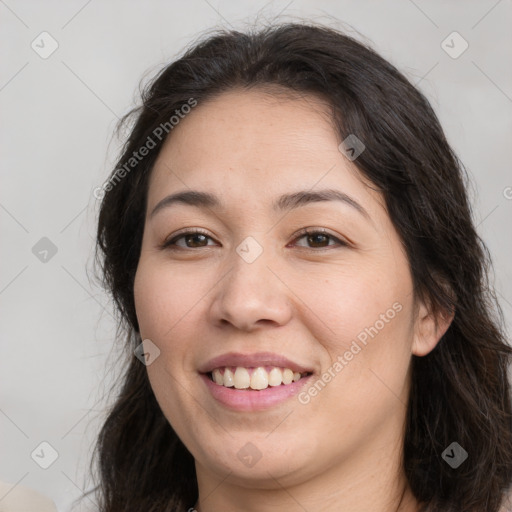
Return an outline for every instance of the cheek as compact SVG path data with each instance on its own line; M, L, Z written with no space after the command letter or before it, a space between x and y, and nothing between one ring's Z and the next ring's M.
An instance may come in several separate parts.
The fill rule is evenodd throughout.
M141 338L151 340L160 350L159 356L146 368L152 389L163 412L170 424L180 432L187 432L186 425L191 423L192 419L189 414L193 407L193 399L190 393L181 392L183 386L190 389L186 379L192 377L190 357L190 339L185 338L184 333L193 331L191 324L191 310L197 299L193 287L183 286L184 277L180 278L164 264L150 259L141 258L134 282L134 295L137 317L139 322Z
M194 360L201 342L195 333L201 318L205 316L205 298L208 292L208 279L198 279L198 273L191 275L176 267L171 267L168 263L149 256L142 256L134 280L134 295L136 311L142 339L149 339L160 349L160 357L152 364L147 367L149 376L155 383L162 381L165 386L155 386L155 390L176 388L179 384L173 378L196 378Z
M407 279L390 272L385 272L381 266L369 265L362 268L333 268L329 273L330 278L326 278L325 274L309 275L306 279L302 278L301 291L305 304L317 317L318 332L314 333L316 339L321 340L332 357L343 353L350 348L352 341L359 340L364 347L364 342L374 338L378 334L392 331L406 314L403 312L409 301L410 287Z
M176 272L160 262L149 259L140 261L134 281L134 296L136 312L141 332L141 336L163 342L169 336L176 326L183 321L197 300L197 296L200 291L181 273Z
M329 382L328 389L314 407L319 406L317 413L321 413L321 404L324 399L343 416L352 417L355 410L362 416L386 409L394 401L399 404L394 394L399 395L403 390L410 361L413 335L413 322L412 286L406 261L396 261L396 264L362 266L357 269L347 268L333 273L327 278L304 281L304 292L310 298L308 304L320 321L309 324L310 328L316 325L317 329L312 335L321 342L329 357L323 368L322 381Z

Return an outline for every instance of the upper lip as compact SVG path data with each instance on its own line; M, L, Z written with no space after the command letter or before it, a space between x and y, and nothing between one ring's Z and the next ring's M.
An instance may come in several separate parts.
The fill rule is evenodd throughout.
M202 365L199 369L199 373L208 373L217 368L228 367L255 367L272 366L284 368L288 368L295 372L305 373L306 372L312 373L312 369L291 360L282 355L269 352L262 352L251 354L246 354L230 352L213 358Z

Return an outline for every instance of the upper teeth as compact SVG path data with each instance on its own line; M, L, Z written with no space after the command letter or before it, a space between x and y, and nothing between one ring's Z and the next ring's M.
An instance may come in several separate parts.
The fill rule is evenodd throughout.
M261 390L265 389L269 386L278 386L282 384L289 384L299 380L302 375L298 372L294 372L290 369L286 368L272 367L269 372L263 367L252 368L250 369L243 367L237 367L233 370L227 367L222 369L218 368L213 370L212 376L215 383L228 387L234 387L237 389L245 389L250 388L254 390Z

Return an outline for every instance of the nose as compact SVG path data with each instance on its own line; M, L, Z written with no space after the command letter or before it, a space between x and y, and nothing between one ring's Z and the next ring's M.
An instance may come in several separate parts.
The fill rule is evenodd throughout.
M276 269L276 259L268 251L264 251L253 261L244 258L234 251L230 269L215 289L216 293L210 309L211 321L215 324L221 326L231 325L238 330L251 331L269 324L281 326L289 322L292 316L293 308L290 298L291 291L286 282Z

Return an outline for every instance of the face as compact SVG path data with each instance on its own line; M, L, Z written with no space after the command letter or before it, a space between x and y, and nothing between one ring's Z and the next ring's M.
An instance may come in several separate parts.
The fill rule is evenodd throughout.
M419 310L413 301L411 272L401 243L387 213L381 195L368 187L352 162L338 148L340 143L323 106L315 97L287 99L255 91L230 91L197 107L175 127L159 155L150 180L143 243L134 286L135 302L141 337L157 346L161 353L147 368L150 381L163 413L196 460L198 474L231 474L231 478L255 486L292 485L314 477L370 465L392 443L396 452L402 440L411 353L426 352ZM172 201L167 196L191 190L212 195L216 202ZM323 200L308 200L308 194L323 193ZM230 370L239 389L230 386ZM212 381L208 372L215 369L217 382ZM292 383L276 385L280 377Z

